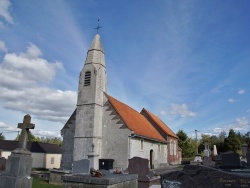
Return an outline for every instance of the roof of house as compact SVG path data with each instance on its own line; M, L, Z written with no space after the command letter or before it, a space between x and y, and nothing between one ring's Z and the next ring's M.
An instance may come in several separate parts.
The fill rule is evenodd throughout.
M62 152L62 150L58 145L54 144L38 142L27 142L27 148L30 152L35 153L42 153L57 154L61 154ZM12 151L18 148L19 146L19 141L5 140L1 140L0 143L0 149L6 151Z
M168 135L173 137L178 138L178 137L164 122L158 117L149 111L144 108L143 109L142 111L146 113L155 124L164 132Z
M166 141L159 133L144 116L132 108L125 104L112 97L105 93L105 94L109 101L121 118L123 120L130 130L134 131L135 134L145 137L161 141L166 142Z

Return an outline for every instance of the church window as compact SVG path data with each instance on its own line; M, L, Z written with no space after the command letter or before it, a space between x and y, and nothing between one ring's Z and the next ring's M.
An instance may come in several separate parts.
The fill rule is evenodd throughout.
M91 80L91 72L90 71L86 71L85 74L84 82L84 86L90 86Z
M161 148L159 143L158 146L158 153L161 153Z
M141 146L141 150L143 150L143 139L141 139L140 142Z
M176 154L176 142L174 140L174 147L173 145L174 149L173 147L174 153L175 156Z

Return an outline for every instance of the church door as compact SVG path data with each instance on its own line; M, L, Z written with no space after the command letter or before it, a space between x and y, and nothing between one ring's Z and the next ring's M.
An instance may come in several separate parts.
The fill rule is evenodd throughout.
M153 150L151 148L150 153L150 169L153 169L154 168L153 159Z

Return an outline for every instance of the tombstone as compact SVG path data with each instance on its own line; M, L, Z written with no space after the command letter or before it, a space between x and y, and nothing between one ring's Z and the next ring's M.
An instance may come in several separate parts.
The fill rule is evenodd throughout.
M147 188L151 186L152 185L157 184L161 181L160 180L158 177L154 177L153 178L152 173L149 172L149 160L147 159L142 158L138 157L134 157L130 159L129 160L128 170L129 174L138 174L138 187L141 188Z
M213 160L212 162L212 157L210 157L204 156L203 159L203 166L210 167L214 167L215 166L215 162Z
M7 188L5 187L14 188L31 188L32 186L31 170L32 166L32 161L31 152L27 150L26 145L27 147L27 141L29 129L34 129L35 125L31 123L31 116L28 114L24 116L23 123L18 123L18 128L22 129L19 144L19 148L15 149L8 158L6 166L6 171L2 174L1 179L1 181L0 188Z
M75 161L73 163L73 168L72 173L75 174L90 174L90 160L86 159L81 159L83 160Z
M216 157L215 155L215 167L217 167L221 166L222 162L222 158L221 155L217 155Z
M6 158L2 157L0 157L0 172L3 171L5 171L6 167L6 160L7 162Z
M248 145L246 144L242 144L242 158L245 159L246 158L246 154L248 150Z
M222 163L221 168L240 168L241 166L241 164L240 157L238 153L223 153L222 156Z
M209 157L210 155L209 147L208 143L204 143L204 148L205 146L204 152L204 156L205 156Z
M175 187L175 188L182 187L198 188L207 187L235 187L233 188L242 187L250 187L250 174L235 174L220 170L213 168L206 167L197 165L185 165L182 171L166 172L168 173L161 174L161 186L162 188L166 188Z
M247 152L246 154L246 158L247 166L250 166L250 152Z
M218 155L217 150L217 149L216 145L213 145L213 155L216 156Z

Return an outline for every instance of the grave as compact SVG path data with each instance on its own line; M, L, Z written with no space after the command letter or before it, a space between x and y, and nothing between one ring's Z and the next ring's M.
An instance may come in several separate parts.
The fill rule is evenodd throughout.
M248 150L248 145L246 144L242 144L242 159L245 159L246 158L246 154Z
M247 152L246 155L246 160L247 166L250 166L250 152Z
M241 165L240 157L238 153L228 152L222 154L221 166L218 168L225 169L235 169L243 167Z
M111 174L109 170L104 170L97 171L92 168L90 168L90 161L87 159L81 159L83 160L75 161L73 163L73 170L71 174L63 174L61 179L62 181L63 187L80 188L99 188L97 187L104 188L137 188L138 184L138 175L136 174L116 174L112 173ZM53 173L55 174L54 170ZM97 177L95 176L98 175Z
M5 171L6 167L6 160L7 162L6 158L2 157L0 157L0 172L3 171Z
M208 143L204 143L204 146L205 148L203 153L205 154L203 155L209 157L210 155L209 144Z
M72 173L75 174L89 174L90 172L90 160L86 159L81 159L83 160L74 161L73 164L73 168Z
M196 154L194 160L189 162L191 163L189 164L194 165L201 165L202 163L202 159L200 154Z
M242 187L250 187L250 174L240 175L238 175L217 169L196 165L185 165L182 171L177 171L161 174L161 187L164 188L174 187L177 188L181 187L184 188L189 188L212 187L216 188L217 187L235 187L233 188Z
M35 125L31 123L31 116L28 114L24 116L23 123L18 123L18 128L22 129L19 144L19 148L15 149L8 158L6 166L6 169L0 177L1 181L0 188L31 188L32 186L32 179L31 175L32 161L31 152L27 150L26 145L27 147L27 143L28 133L29 129L34 129Z
M62 185L63 182L61 178L62 178L62 176L66 174L70 174L70 171L59 169L51 169L50 172L49 180L49 184L60 185Z
M215 163L216 162L212 161L212 157L210 157L204 156L203 159L203 164L202 162L203 166L212 167L216 166L215 165Z
M154 173L150 172L149 169L149 160L147 159L142 158L138 157L132 157L134 158L130 159L129 160L128 170L129 174L138 174L138 188L147 188L151 186L152 185L159 184L160 182L160 178L156 176L154 176Z

